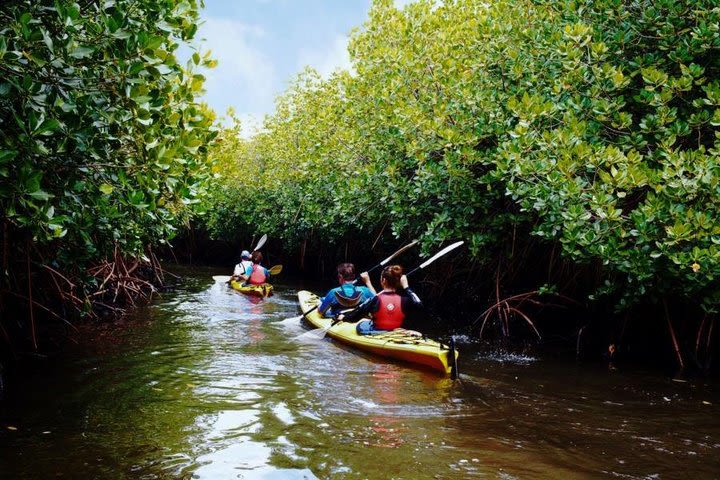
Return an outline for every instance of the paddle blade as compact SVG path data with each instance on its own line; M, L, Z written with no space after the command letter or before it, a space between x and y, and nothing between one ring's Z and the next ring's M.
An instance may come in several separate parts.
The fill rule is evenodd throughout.
M316 328L307 331L295 338L301 340L310 338L315 339L324 339L326 335L329 328Z
M232 276L221 275L217 275L212 277L215 282L224 282L226 283L230 281L231 277Z
M381 262L380 261L380 266L384 266L385 265L391 260L405 251L411 248L417 244L419 240L413 240L412 242L406 245L395 252L390 256Z
M464 241L459 241L452 244L442 250L429 259L422 263L417 269L422 269L429 265L439 258L443 256L449 252L455 249L464 243Z
M267 235L265 233L260 239L255 247L253 251L256 251L260 249L266 243L267 239Z
M280 274L283 268L283 266L281 265L275 265L269 269L269 273L274 276Z

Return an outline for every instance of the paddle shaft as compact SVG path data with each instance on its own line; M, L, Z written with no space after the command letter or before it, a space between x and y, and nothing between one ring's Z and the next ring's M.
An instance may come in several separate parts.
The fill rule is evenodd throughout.
M385 266L388 262L402 253L416 245L418 242L418 240L414 240L406 245L402 247L391 255L378 264L377 264L367 271L368 274L373 271L381 267ZM357 283L358 279L355 279L354 283Z
M269 273L274 276L279 275L282 271L283 265L276 265L268 269ZM212 278L217 282L224 282L229 283L233 276L217 275Z
M419 270L423 269L432 263L439 258L451 251L462 245L465 241L459 241L446 247L436 254L406 274L404 276L408 277ZM357 307L347 313L353 313L360 307Z

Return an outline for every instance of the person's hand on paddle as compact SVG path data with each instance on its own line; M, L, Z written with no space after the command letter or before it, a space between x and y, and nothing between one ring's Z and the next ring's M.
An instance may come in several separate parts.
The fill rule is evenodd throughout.
M400 282L402 289L406 289L410 287L409 286L408 280L406 275L402 275L400 279Z
M366 271L360 274L361 279L365 285L372 293L374 295L377 293L372 285L369 273Z

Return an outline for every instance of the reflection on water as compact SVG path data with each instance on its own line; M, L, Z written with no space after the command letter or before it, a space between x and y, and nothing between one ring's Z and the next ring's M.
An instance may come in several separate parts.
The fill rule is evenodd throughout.
M462 344L463 378L460 382L356 353L300 326L293 287L279 285L274 297L259 301L212 283L210 271L195 271L180 290L163 295L153 306L138 311L128 326L87 331L79 349L34 373L0 408L0 478L284 479L357 478L712 478L720 477L720 421L717 408L720 400L712 386L697 382L678 383L661 377L582 368L531 357L481 353L475 345Z

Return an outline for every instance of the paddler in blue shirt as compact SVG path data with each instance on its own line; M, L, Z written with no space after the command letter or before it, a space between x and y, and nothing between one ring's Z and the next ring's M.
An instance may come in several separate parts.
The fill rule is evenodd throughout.
M365 301L375 296L375 291L365 286L355 286L356 277L355 266L351 263L340 263L337 268L339 286L330 290L322 300L319 309L320 314L326 317L334 317L339 314L343 310L353 308Z

